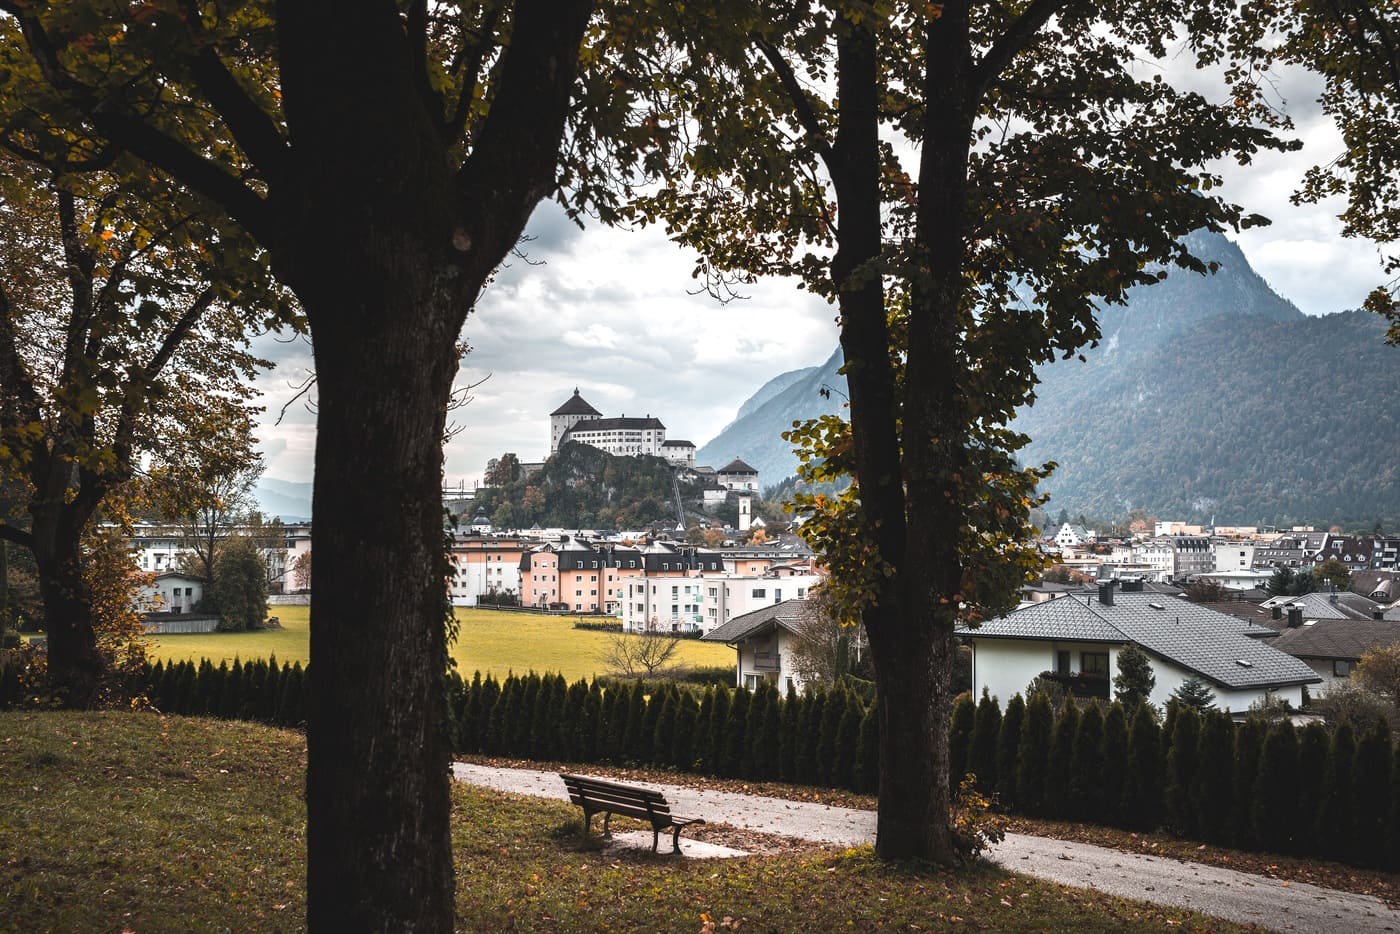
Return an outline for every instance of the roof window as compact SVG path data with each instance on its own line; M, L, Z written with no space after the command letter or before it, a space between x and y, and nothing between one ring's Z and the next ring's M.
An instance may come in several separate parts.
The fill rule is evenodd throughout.
M1237 659L1235 663L1240 666L1244 668L1253 668L1253 663L1247 660L1243 659Z
M1153 602L1148 604L1148 606L1156 610L1163 611L1165 609L1164 605L1157 603Z

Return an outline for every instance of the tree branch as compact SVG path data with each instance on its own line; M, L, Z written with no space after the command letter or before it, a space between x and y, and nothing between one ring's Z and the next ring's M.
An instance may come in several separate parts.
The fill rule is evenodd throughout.
M488 11L482 24L476 41L464 47L458 66L464 66L463 87L447 125L447 131L444 136L449 145L459 139L464 132L470 116L472 104L480 81L480 71L488 53L494 46L494 37L500 14L500 7L495 7Z
M33 539L32 534L23 530L2 522L0 522L0 539L19 545L23 547L32 549L33 545Z
M79 81L63 68L56 47L38 19L29 10L29 5L18 0L0 0L0 10L11 14L19 23L30 52L48 83L91 121L92 126L111 142L173 176L187 186L224 207L246 229L265 244L274 232L264 199L233 175L134 114L114 109L98 90Z
M423 102L425 111L430 115L441 136L445 139L449 128L444 110L445 103L442 97L433 87L429 78L428 57L428 0L410 0L406 14L405 23L406 39L408 43L413 83Z
M762 37L755 35L751 38L754 44L769 62L794 108L798 120L824 160L830 165L833 153L832 147L806 94L790 65L775 46Z
M973 70L973 94L975 99L980 99L994 79L1002 73L1016 55L1025 49L1052 16L1068 5L1074 0L1034 0L993 45Z
M197 0L182 0L183 18L196 51L190 61L191 73L197 85L220 115L239 146L256 166L264 179L273 184L285 175L288 156L287 145L276 123L244 89L222 61L205 29Z

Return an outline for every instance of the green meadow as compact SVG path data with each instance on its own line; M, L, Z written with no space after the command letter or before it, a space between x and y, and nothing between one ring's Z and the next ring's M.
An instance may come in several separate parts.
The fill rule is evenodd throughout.
M609 667L604 658L612 634L572 628L576 618L461 608L454 611L461 627L452 652L461 673L468 679L475 670L503 676L512 671L560 672L569 681L607 673ZM309 608L279 605L268 610L280 619L283 629L253 632L150 636L152 658L172 661L210 659L216 666L222 660L265 658L274 655L279 662L309 662ZM735 664L734 651L720 644L682 640L677 657L678 663L687 666L726 666Z

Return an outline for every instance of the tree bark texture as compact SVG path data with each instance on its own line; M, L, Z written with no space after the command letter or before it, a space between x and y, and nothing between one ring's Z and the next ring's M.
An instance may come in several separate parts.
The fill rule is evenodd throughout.
M62 705L71 709L84 709L91 706L96 697L105 666L96 644L90 596L83 577L82 538L83 521L76 521L72 509L48 501L36 500L31 510L33 522L29 545L34 556L44 610L47 637L48 679Z

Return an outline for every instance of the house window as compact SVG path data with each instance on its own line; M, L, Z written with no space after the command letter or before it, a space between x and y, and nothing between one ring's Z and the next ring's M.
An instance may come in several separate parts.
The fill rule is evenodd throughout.
M1082 674L1106 677L1109 675L1109 653L1083 652L1081 656L1081 670Z
M754 589L752 592L752 597L756 599L761 599L766 597L766 589Z
M1333 677L1346 678L1350 676L1352 669L1352 662L1345 660L1334 660L1333 665Z
M1070 674L1070 661L1071 653L1067 650L1060 650L1055 652L1055 672L1059 674Z
M757 690L763 682L763 675L746 673L744 676L744 687L751 691Z

